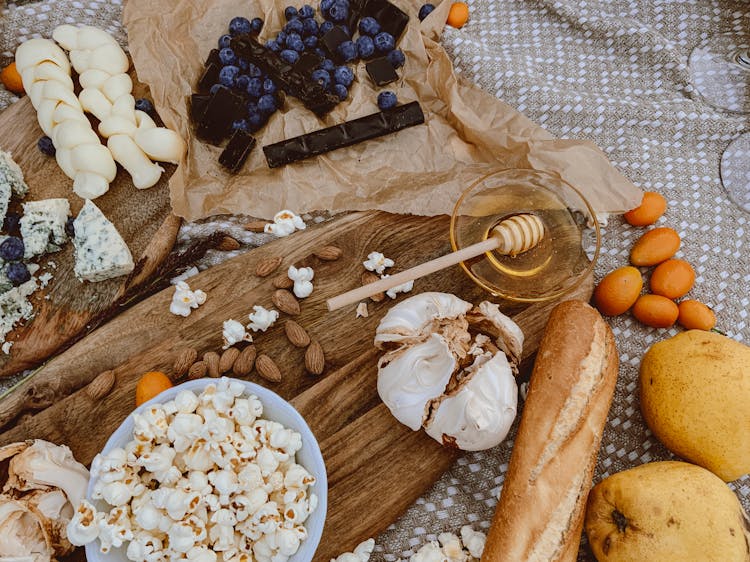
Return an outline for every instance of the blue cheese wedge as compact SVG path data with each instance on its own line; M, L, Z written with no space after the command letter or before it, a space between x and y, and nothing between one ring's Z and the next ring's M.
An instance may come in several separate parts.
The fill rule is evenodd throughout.
M0 150L0 223L1 225L6 215L11 196L15 195L20 198L25 196L29 190L24 180L22 171L13 159L9 153Z
M74 272L81 281L97 282L128 274L134 269L134 263L129 248L115 227L92 201L87 200L73 224L75 233L73 240L75 251L75 261Z
M33 316L33 308L27 297L37 289L37 283L36 279L32 277L29 281L11 289L0 295L0 342L4 342L6 336L16 325L20 320L30 320Z
M20 231L25 247L24 258L27 259L47 253L58 251L68 238L64 228L70 211L69 200L62 198L30 202L23 204L24 214L20 221Z

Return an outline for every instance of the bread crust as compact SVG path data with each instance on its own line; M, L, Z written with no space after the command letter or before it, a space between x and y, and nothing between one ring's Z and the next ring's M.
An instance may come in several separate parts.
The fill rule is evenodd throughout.
M561 303L552 311L539 348L508 470L481 560L485 562L576 561L587 498L590 488L602 434L616 384L619 361L613 333L597 311L582 301L572 300Z

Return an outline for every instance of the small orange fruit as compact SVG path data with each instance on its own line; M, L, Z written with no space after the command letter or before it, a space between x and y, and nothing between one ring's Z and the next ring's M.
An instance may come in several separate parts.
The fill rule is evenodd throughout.
M637 268L630 266L625 266L612 271L602 279L596 288L593 297L596 308L603 314L609 316L614 316L624 313L636 302L643 285L641 273Z
M152 371L144 374L137 383L136 390L136 406L139 406L166 390L173 386L171 380L164 373L157 371Z
M678 308L679 310L678 323L686 329L696 329L710 331L716 326L716 317L712 310L704 304L696 300L688 300L679 303Z
M644 324L658 328L666 328L672 326L677 319L679 313L678 306L672 300L660 295L647 294L639 297L633 306L632 311L634 317Z
M653 224L662 216L666 209L667 205L666 199L658 193L654 192L645 192L640 206L624 214L624 218L630 225L637 226L645 226Z
M467 4L463 2L454 2L451 6L447 19L447 24L455 28L461 28L469 20L469 9Z
M650 289L652 293L664 296L671 299L676 299L685 295L693 286L695 279L695 273L691 265L686 261L679 259L670 259L656 266L650 278Z
M8 90L18 95L21 95L25 93L21 77L16 68L16 63L13 62L0 71L0 79L5 87Z
M631 263L636 266L651 266L656 265L672 257L676 253L680 246L681 240L679 235L674 229L667 227L660 227L645 232L634 245L631 250L630 259Z

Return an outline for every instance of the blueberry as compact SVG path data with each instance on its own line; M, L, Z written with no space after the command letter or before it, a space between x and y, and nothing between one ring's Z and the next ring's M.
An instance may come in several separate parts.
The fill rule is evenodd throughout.
M386 53L393 50L395 47L395 42L394 38L390 33L384 32L380 32L375 36L374 41L375 47L379 52Z
M387 58L394 68L399 68L405 64L405 56L403 52L399 49L395 49L387 54Z
M277 34L276 39L277 43L282 46L286 43L287 33L283 31L281 31Z
M287 46L297 52L300 53L304 52L306 48L304 43L301 38L297 38L293 39L287 41Z
M305 19L313 18L315 15L315 11L313 7L309 5L303 5L299 10L299 17Z
M303 36L317 36L319 29L318 22L314 19L302 19L303 31Z
M321 68L327 71L332 72L335 70L335 63L330 59L325 58L320 65L320 69Z
M298 10L292 6L289 6L285 8L284 13L285 17L287 20L291 20L291 19L299 16Z
M226 48L230 46L231 38L232 37L228 34L223 34L219 39L218 44L218 48L221 49Z
M262 73L261 69L255 65L251 63L249 63L246 74L252 78L255 77L261 77Z
M333 92L338 96L339 100L343 101L348 98L348 89L344 85L340 84L335 84L333 87Z
M250 21L246 18L242 17L235 17L230 21L229 28L229 32L232 36L251 32L251 25Z
M359 23L359 30L362 35L374 36L380 32L381 26L375 18L369 16L363 18Z
M282 59L290 64L296 63L299 58L299 53L294 50L289 49L281 50L280 56Z
M20 285L30 280L31 276L26 265L21 262L14 262L6 265L5 272L8 279L14 286Z
M324 35L330 31L334 26L335 25L333 22L326 20L320 25L319 30L319 35Z
M334 0L328 11L328 15L331 20L335 22L343 22L348 18L349 14L349 4L344 0Z
M232 130L240 130L245 132L249 132L249 125L246 119L239 119L241 120L236 120L232 122L232 127L231 125Z
M22 238L11 236L4 240L0 246L0 258L7 261L15 261L23 258L25 248Z
M20 224L20 220L21 216L17 213L12 212L8 212L5 217L4 221L3 228L7 233L12 234L18 233Z
M219 59L222 65L233 65L237 62L237 58L234 52L230 47L226 47L219 51Z
M247 122L250 132L254 132L258 130L262 127L265 122L264 116L258 111L248 114Z
M258 103L258 108L262 114L270 114L277 110L276 99L272 95L266 94L259 98Z
M426 3L419 9L418 16L420 21L424 20L432 11L434 11L435 7L433 4L427 3Z
M304 28L303 24L301 19L297 18L294 18L288 22L284 27L284 31L288 33L295 33L299 35L302 35Z
M386 110L394 108L397 104L397 97L395 93L391 91L383 91L378 95L377 100L377 104L380 110Z
M314 35L310 35L310 36L304 38L303 41L304 47L307 49L315 49L317 46L318 42L318 38ZM311 20L307 20L305 21L309 21Z
M321 0L320 5L320 11L325 15L329 10L333 4L335 0Z
M233 65L229 65L222 68L219 74L219 79L221 84L228 87L233 87L236 77L239 73L239 68Z
M366 35L361 35L356 41L356 45L359 58L365 59L369 58L373 56L375 52L375 48L374 43L372 38Z
M210 94L212 95L216 93L222 86L221 84L216 84L212 85L209 91Z
M353 41L349 40L342 43L337 48L338 52L344 60L346 62L354 61L357 57L357 48Z
M75 217L68 217L68 218L65 225L65 231L68 235L69 237L73 238L75 235L75 227L74 225Z
M250 63L245 59L238 56L236 65L240 68L241 71L247 71L249 67Z
M267 41L266 40L265 47L268 49L274 52L279 52L281 49L280 45L276 42L276 40L271 39Z
M331 83L331 77L327 70L319 69L312 72L311 76L312 80L319 83L326 90L330 87Z
M258 17L252 19L250 23L252 32L256 34L260 32L262 28L264 23L262 19Z
M334 74L334 79L335 83L343 85L348 88L354 80L354 73L349 67L345 66L340 66L335 69Z
M251 77L245 74L240 74L242 75L238 75L235 81L235 87L241 90L246 91Z
M51 156L55 156L56 150L52 141L50 137L46 136L42 136L38 141L37 145L39 150L44 154Z
M259 98L262 94L262 85L263 83L261 79L257 77L249 78L248 86L247 84L246 90L249 95L254 98Z
M289 48L291 48L291 45L298 41L301 41L301 35L295 32L292 32L287 35L285 42L285 45Z
M273 95L277 91L277 87L274 81L269 78L263 79L263 84L262 88L264 93Z

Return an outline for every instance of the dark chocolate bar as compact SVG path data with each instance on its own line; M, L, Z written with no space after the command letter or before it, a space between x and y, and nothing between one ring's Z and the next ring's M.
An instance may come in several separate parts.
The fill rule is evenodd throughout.
M339 26L335 26L322 36L320 40L324 48L329 54L332 59L338 63L342 63L343 59L337 48L344 42L351 40L351 37Z
M203 116L208 103L211 97L210 95L193 94L191 95L190 110L190 114L194 123L199 123Z
M381 25L381 30L390 33L397 42L409 22L409 16L396 6L387 0L369 0L366 4L362 13L362 17L370 16L376 19Z
M395 69L387 57L380 57L367 63L365 67L368 74L375 84L380 87L398 80L398 75Z
M197 127L197 133L199 137L213 144L220 144L229 134L232 122L238 117L243 108L243 98L230 90L230 89L221 85L217 90L209 99L202 117Z
M248 133L237 129L233 134L224 150L219 157L219 162L231 172L235 173L242 167L250 153L256 144L256 139Z
M349 0L349 17L345 23L353 35L357 29L358 23L363 14L365 8L369 0Z
M213 63L221 67L221 61L219 57L219 49L212 49L209 54L203 66L207 66L212 63Z
M303 52L300 56L297 62L293 66L294 70L302 73L306 76L308 76L322 63L323 59L318 54L310 52Z
M219 64L209 63L206 67L198 83L198 91L203 92L208 92L213 85L219 82L219 75L221 68Z
M304 105L318 116L322 116L331 111L339 102L338 97L328 92L319 84L295 69L277 54L267 49L254 38L247 34L232 37L231 46L235 53L253 63L270 76L283 90L299 99Z
M424 115L418 102L414 101L397 107L296 137L262 147L270 168L274 168L355 144L367 140L375 138L413 126L424 123Z

